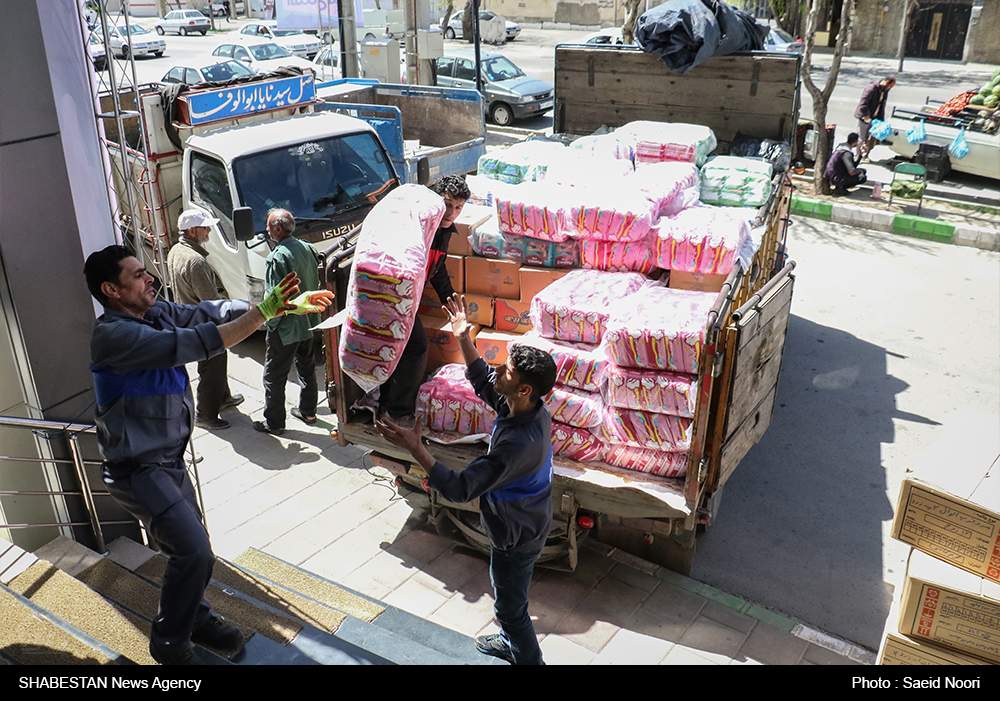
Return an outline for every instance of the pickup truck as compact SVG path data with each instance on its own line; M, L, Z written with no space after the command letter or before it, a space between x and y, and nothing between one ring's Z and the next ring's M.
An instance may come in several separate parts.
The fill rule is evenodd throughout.
M754 224L763 240L747 270L738 264L728 276L706 320L705 358L701 365L691 450L685 478L669 478L593 463L554 457L553 526L539 564L567 570L576 567L579 542L590 534L625 551L683 573L690 572L698 529L709 525L718 508L723 487L746 453L758 442L770 424L794 283L794 263L786 260L784 245L792 187L787 176L775 175L768 201L759 209ZM713 58L682 76L672 75L658 58L631 47L562 45L555 48L555 132L588 135L602 126L617 127L636 120L701 123L715 130L722 154L739 133L791 143L798 118L801 56L758 53ZM350 443L369 448L372 462L388 468L403 483L420 488L420 474L409 455L385 441L362 415L350 409L362 391L341 370L336 355L338 329L332 329L327 343L328 397L339 418L335 434L341 446ZM430 491L431 520L443 531L461 534L472 546L485 551L489 543L479 527L476 504L452 504ZM324 253L326 283L342 301L350 271L350 245L341 245ZM429 443L429 451L446 466L459 471L486 449L483 445Z
M996 127L997 110L986 110L982 107L970 106L954 117L935 115L936 104L928 104L923 106L895 107L889 120L892 130L888 146L894 153L911 160L916 154L921 144L945 147L949 146L964 128L969 151L963 159L951 157L949 161L950 169L960 172L1000 180L1000 131ZM911 144L906 137L907 132L922 120L927 138L920 144ZM991 114L991 118L977 119L979 111ZM993 123L992 129L986 126Z

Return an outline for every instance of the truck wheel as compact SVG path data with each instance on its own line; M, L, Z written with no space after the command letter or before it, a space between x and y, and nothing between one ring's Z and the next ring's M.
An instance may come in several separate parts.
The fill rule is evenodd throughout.
M158 25L155 29L156 33L160 36L164 36L164 31L162 27Z
M444 36L446 39L453 40L455 39L455 31L449 26L445 31Z
M514 120L513 119L513 113L510 107L504 103L496 103L491 109L490 116L492 121L499 126L510 126Z

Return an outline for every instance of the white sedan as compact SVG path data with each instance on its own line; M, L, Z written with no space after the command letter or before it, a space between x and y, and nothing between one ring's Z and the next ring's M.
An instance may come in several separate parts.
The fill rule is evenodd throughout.
M167 13L164 18L154 23L154 28L157 34L161 36L167 33L175 33L181 36L197 32L204 36L211 26L211 20L197 10L176 10Z
M321 47L321 43L316 37L309 35L298 29L281 29L277 27L275 21L261 21L249 23L233 34L242 41L272 41L282 46L294 55L311 59L315 57Z
M460 10L451 15L447 27L441 27L445 39L463 39L463 20L464 10ZM505 19L506 35L506 41L513 41L519 34L521 30L518 24ZM488 22L494 19L497 15L490 11L480 11L479 18L480 22Z
M126 34L126 29L124 25L109 26L109 44L106 48L110 54L125 58L130 54L134 56L162 56L166 49L166 44L164 40L157 37L140 25L132 24L129 28L129 34ZM96 33L101 31L97 28Z
M177 84L196 85L212 82L225 82L237 78L253 76L255 72L244 63L231 59L222 59L216 56L193 57L180 65L175 66L166 73L159 82L163 84Z
M312 63L303 58L294 56L283 47L275 43L266 41L255 43L245 42L220 44L212 53L214 57L231 58L244 63L258 73L265 73L286 66L291 66L303 68L313 68Z

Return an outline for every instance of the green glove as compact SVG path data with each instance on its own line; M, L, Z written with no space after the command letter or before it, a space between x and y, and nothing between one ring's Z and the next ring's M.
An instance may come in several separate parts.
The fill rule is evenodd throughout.
M295 298L289 301L290 308L285 313L290 314L301 315L321 312L326 309L332 301L333 297L333 293L328 291L303 292Z
M294 272L288 274L281 282L272 289L261 303L256 306L267 322L284 311L288 311L290 307L289 298L298 291L298 279Z

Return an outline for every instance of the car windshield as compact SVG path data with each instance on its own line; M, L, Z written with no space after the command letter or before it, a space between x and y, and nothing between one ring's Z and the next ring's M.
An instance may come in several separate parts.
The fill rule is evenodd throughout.
M267 211L274 206L286 209L299 219L329 217L374 202L394 177L383 148L370 132L320 139L237 158L232 166L241 203L253 209L255 232L265 231Z
M488 59L482 62L483 70L485 75L489 81L497 82L520 77L525 75L518 67L505 57L498 57L496 58Z
M203 78L206 82L223 82L237 78L255 75L253 71L240 62L231 60L203 68L201 71Z
M274 35L278 37L285 37L298 35L305 34L301 30L293 29L272 29Z
M775 38L776 42L791 43L795 42L794 37L782 30L778 28L771 28L770 34Z
M99 37L96 33L91 33L89 37L89 44L103 44L103 38Z
M150 33L147 29L139 25L131 25L129 28L131 35L139 35L143 34Z
M270 43L249 47L255 59L263 61L264 60L278 59L291 57L293 55L282 47L276 44Z

